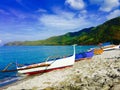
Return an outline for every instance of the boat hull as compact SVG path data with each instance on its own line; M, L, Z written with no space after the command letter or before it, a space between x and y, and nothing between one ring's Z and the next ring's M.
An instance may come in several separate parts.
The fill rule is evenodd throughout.
M94 51L92 49L91 51L80 53L75 55L75 60L77 61L83 59L92 58L94 54Z
M55 70L57 70L65 68L72 67L74 65L70 65L70 66L59 67L57 68L49 69L36 71L32 72L27 72L22 74L33 75L43 73L49 72Z
M70 66L74 64L75 56L70 57L66 58L65 58L53 61L45 62L47 64L51 64L48 66L39 67L33 68L27 68L31 66L25 66L21 68L16 68L18 69L18 73L29 74L33 73L37 72L35 73L40 72L45 72L59 68ZM40 64L36 64L39 65L44 64L42 63L38 63Z
M101 48L97 48L99 49L94 49L94 53L95 55L99 55L103 53L105 51Z
M105 51L108 51L113 50L120 49L120 45L111 45L103 47L104 52Z
M73 55L65 58L58 59L51 61L49 61L41 63L34 64L26 66L21 67L17 67L18 73L22 74L26 74L30 75L39 73L46 72L53 70L59 69L71 66L74 64L75 60L75 45L74 47L74 51Z

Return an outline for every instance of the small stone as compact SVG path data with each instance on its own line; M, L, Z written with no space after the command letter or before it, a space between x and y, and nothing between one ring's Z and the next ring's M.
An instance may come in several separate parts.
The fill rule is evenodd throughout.
M111 90L120 90L120 84L116 85L114 85Z
M100 90L109 90L111 88L107 85L104 85L102 89Z
M44 84L51 84L51 82L44 82Z
M46 88L42 90L54 90L54 88L50 87L46 87Z
M33 87L32 90L38 90L38 87Z

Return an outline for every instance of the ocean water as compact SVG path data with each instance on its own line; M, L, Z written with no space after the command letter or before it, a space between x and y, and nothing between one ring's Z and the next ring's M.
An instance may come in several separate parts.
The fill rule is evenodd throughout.
M16 63L17 62L19 64L31 64L45 61L49 56L54 58L55 57L64 56L68 56L73 54L73 47L71 46L2 46L4 47L0 47L0 71L4 69L8 64L12 62ZM2 86L18 80L19 78L18 74L16 73L18 72L0 72L0 87ZM90 49L90 48L94 48L96 46L76 46L76 53L84 52ZM12 65L12 66L7 69L16 69L16 65Z

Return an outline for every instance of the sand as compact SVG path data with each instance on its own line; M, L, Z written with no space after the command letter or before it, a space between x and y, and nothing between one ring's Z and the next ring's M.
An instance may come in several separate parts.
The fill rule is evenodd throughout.
M67 68L59 70L56 70L36 76L32 78L26 79L28 80L23 80L4 89L2 90L74 90L110 90L108 89L115 90L120 90L120 50L113 50L109 51L106 51L104 52L100 55L95 55L92 59L75 62L74 66Z

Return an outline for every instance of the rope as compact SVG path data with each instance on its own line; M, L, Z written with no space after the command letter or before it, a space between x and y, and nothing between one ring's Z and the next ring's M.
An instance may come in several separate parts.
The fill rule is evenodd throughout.
M15 63L9 63L2 71L4 72L5 71L13 64Z
M8 72L17 71L17 69L13 70L8 70L9 67L14 64L18 66L25 66L21 64L17 64L13 62L12 62L10 63L1 71L0 72Z

